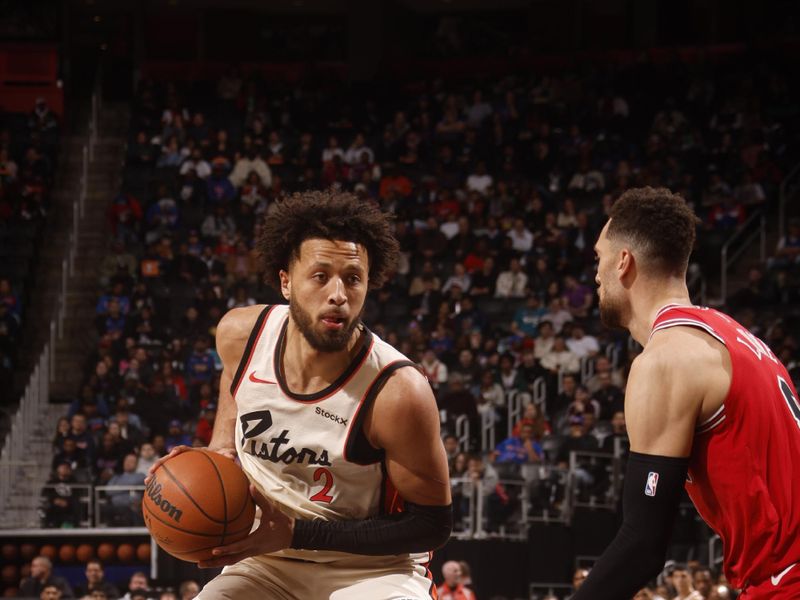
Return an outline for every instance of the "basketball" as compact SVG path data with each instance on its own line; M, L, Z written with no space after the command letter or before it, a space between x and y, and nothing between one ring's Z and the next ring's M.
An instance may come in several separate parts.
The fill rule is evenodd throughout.
M46 544L41 547L39 554L48 558L52 561L54 561L56 557L57 553L56 547L51 544Z
M170 458L156 470L147 486L142 506L145 523L156 543L169 554L191 563L210 558L213 548L240 540L249 535L255 515L255 504L250 496L248 479L233 461L219 454L202 449L192 449Z
M94 555L94 549L92 545L88 544L81 544L77 547L76 554L77 560L82 563L88 562Z
M128 563L132 562L135 554L134 548L132 544L124 543L118 546L117 551L117 557L121 563Z
M76 557L76 550L74 545L70 544L65 544L60 547L58 557L59 555L59 560L63 563L70 563L74 561Z
M29 543L23 543L20 547L20 554L22 558L26 560L30 560L35 557L37 553L37 549L36 545Z
M19 574L18 569L15 565L5 565L0 572L0 578L3 583L10 584L17 582Z
M3 544L1 554L4 560L10 562L16 559L18 554L18 550L16 545L12 544Z
M107 543L103 543L98 546L97 552L97 556L99 560L105 563L113 559L115 555L115 548L113 544Z
M139 562L145 563L150 561L151 547L149 543L142 543L137 546L136 552L136 557Z

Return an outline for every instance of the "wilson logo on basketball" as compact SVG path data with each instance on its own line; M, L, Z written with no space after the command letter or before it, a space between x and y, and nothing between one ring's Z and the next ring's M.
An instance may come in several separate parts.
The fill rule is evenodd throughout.
M171 503L167 499L162 497L162 485L157 481L157 477L154 475L146 487L146 493L151 502L158 507L171 518L180 523L180 521L183 511Z

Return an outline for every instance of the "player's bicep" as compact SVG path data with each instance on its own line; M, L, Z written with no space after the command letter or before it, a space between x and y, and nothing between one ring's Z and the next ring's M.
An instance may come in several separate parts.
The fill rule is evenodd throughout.
M680 363L664 353L658 352L650 356L641 355L632 366L626 390L625 405L626 424L632 451L644 454L672 457L686 457L690 455L697 420L702 400L693 389L690 378Z
M371 440L384 450L387 473L393 485L404 500L421 505L449 505L451 501L447 460L440 434L439 416L432 390L422 375L410 369L402 369L392 376L377 399L370 421Z

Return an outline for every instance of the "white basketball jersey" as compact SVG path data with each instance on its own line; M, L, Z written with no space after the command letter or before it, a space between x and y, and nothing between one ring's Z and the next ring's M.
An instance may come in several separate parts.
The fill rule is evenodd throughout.
M303 395L290 392L283 376L282 357L289 316L288 305L267 306L260 315L251 334L231 388L237 407L236 444L238 456L249 479L266 497L279 504L284 513L296 518L335 520L363 519L386 512L394 512L399 500L386 475L382 452L370 446L362 430L363 417L390 375L397 369L415 364L364 327L364 343L350 365L331 385L317 393ZM331 553L285 550L282 555L312 560L332 560Z

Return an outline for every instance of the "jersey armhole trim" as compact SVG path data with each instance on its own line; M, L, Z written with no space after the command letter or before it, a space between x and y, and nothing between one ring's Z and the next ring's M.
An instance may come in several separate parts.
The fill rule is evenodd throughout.
M231 396L235 395L246 369L250 362L253 352L263 330L269 315L276 305L267 305L261 312L257 318L249 337L236 372L232 381L230 388Z
M346 438L343 456L346 461L357 464L364 465L374 464L383 461L384 452L382 449L374 448L367 438L363 431L363 423L367 412L392 374L403 367L411 367L418 369L417 365L408 359L401 359L388 364L380 371L368 388L360 402L355 414Z
M725 346L727 345L722 337L717 334L715 330L707 324L701 321L685 318L676 318L663 321L654 327L649 336L648 342L656 332L665 329L678 326L686 326L698 328L703 330Z

